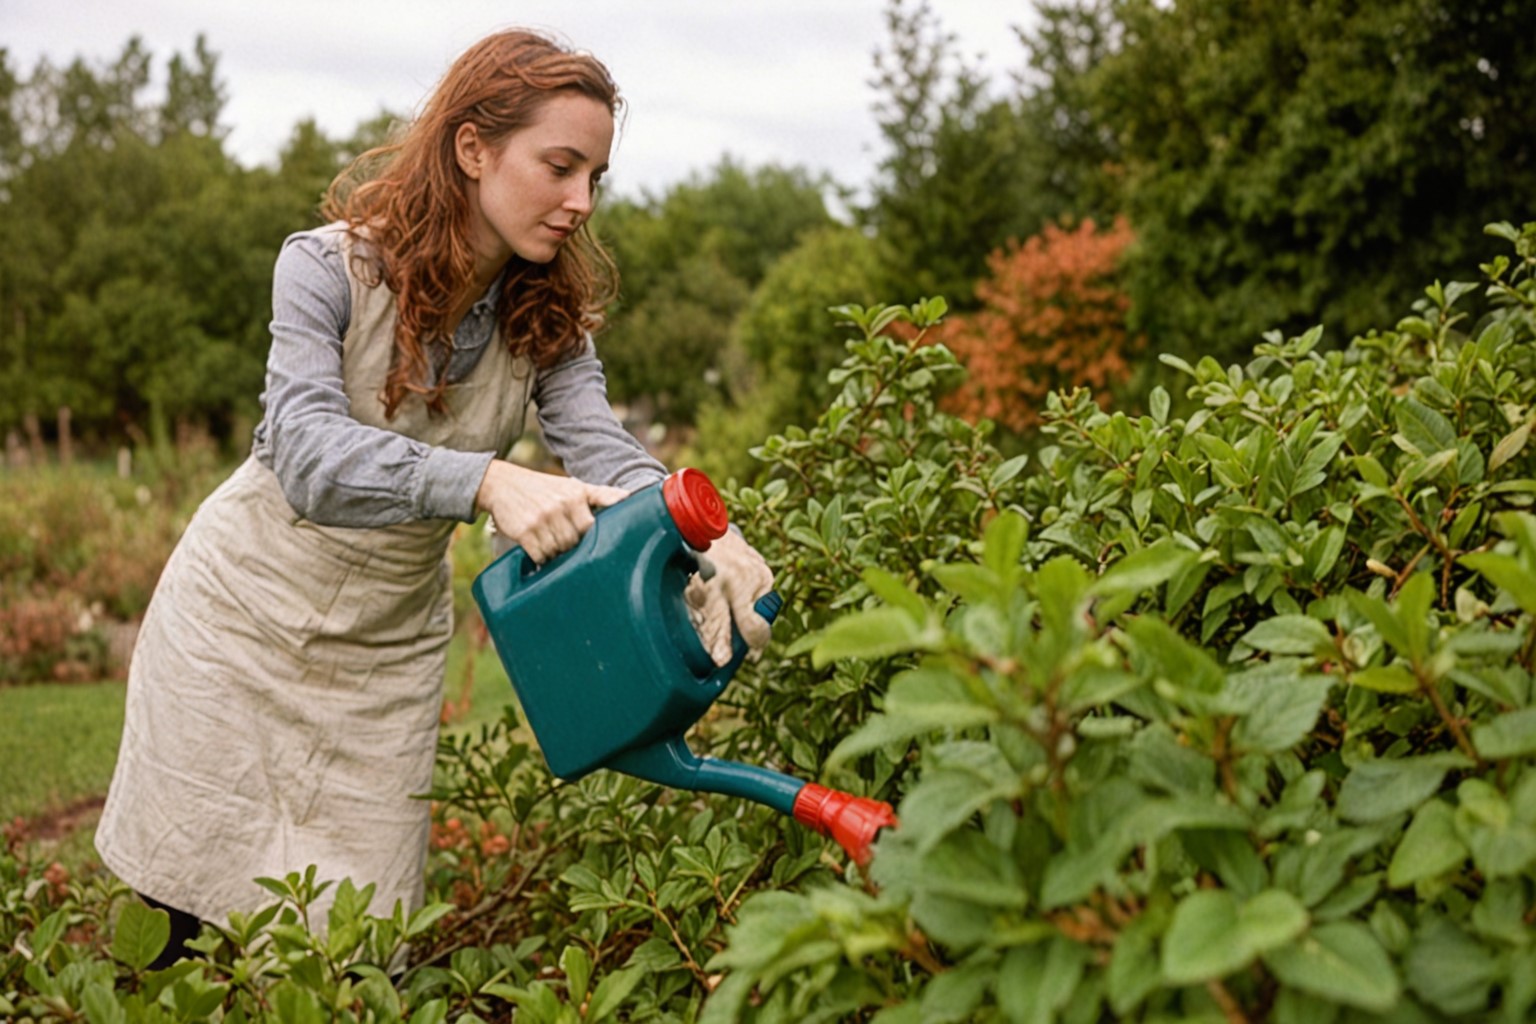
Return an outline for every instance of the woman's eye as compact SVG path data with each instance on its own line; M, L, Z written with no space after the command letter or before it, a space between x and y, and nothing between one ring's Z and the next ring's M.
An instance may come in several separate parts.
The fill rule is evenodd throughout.
M570 173L570 166L562 165L555 163L549 164L555 176L562 177Z

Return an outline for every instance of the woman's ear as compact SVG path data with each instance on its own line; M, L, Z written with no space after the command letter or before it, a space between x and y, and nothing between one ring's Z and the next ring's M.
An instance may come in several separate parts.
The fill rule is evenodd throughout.
M486 155L486 148L477 127L468 121L458 127L454 137L456 161L465 175L472 180L478 180L481 176Z

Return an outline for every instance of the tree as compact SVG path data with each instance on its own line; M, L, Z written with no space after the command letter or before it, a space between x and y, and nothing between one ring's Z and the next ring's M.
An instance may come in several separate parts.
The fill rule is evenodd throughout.
M1129 0L1118 5L1124 41L1093 84L1100 120L1115 132L1128 167L1128 212L1139 234L1129 282L1139 323L1169 349L1234 354L1269 329L1298 330L1320 318L1338 340L1392 316L1391 298L1427 279L1464 278L1475 272L1482 227L1536 194L1536 108L1528 101L1536 82L1536 53L1526 42L1536 9L1531 0L1391 0L1370 4L1328 0L1307 4L1273 4L1250 0L1190 0L1172 6Z
M217 76L218 57L209 49L205 36L198 35L194 46L195 68L179 54L173 55L168 64L167 94L159 113L159 129L162 136L183 132L209 137L222 137L226 131L218 124L226 99L226 91Z
M822 195L827 183L800 170L767 166L750 171L726 157L707 175L696 175L659 196L603 202L593 226L613 254L621 272L621 299L610 312L611 325L598 342L613 397L620 402L654 401L657 418L672 424L691 423L701 400L714 389L721 356L734 320L773 261L808 232L832 223Z
M1122 219L1102 231L1088 219L1072 230L1050 226L1024 243L996 250L988 258L991 274L976 287L982 309L950 319L935 332L933 340L947 345L970 372L966 381L944 399L943 407L974 422L987 417L1017 435L1038 425L1047 395L1054 391L1087 387L1102 404L1131 376L1132 360L1143 344L1128 334L1125 321L1130 301L1118 283L1118 266L1133 237L1129 225Z
M0 91L7 100L0 124L0 155L0 433L30 418L49 422L58 406L68 405L81 435L115 443L129 437L168 438L177 421L200 422L226 438L256 411L267 347L272 260L285 234L313 224L319 195L354 142L334 143L301 127L278 169L243 170L225 153L219 117L225 99L215 56L200 37L193 58L171 57L163 100L147 96L152 57L135 38L115 60L97 69L78 59L61 72L43 60L25 80L0 61Z
M834 330L829 308L851 301L872 305L878 292L878 262L875 243L855 228L840 226L820 229L805 236L800 244L780 257L760 283L735 326L732 343L753 369L794 376L796 400L792 407L780 409L774 430L786 423L807 423L824 407L835 391L825 378L846 356L844 339ZM737 394L738 405L752 400Z
M1019 78L1018 110L1025 139L1018 163L1020 218L1027 236L1066 216L1108 223L1120 212L1124 169L1118 139L1097 115L1092 82L1097 69L1118 47L1121 34L1115 15L1114 0L1036 0L1034 24L1018 33L1026 52L1027 69Z
M1027 228L1019 167L1027 146L1019 118L1011 103L988 96L988 81L978 68L956 55L954 35L945 32L926 0L910 10L903 0L892 0L886 14L890 49L876 53L877 120L889 152L880 162L871 204L862 217L878 235L887 291L944 295L959 307L970 305L974 282L984 271L986 253Z
M722 362L723 384L698 409L698 434L685 459L723 481L734 477L745 479L755 467L748 451L762 439L791 425L811 424L836 391L827 376L847 356L845 333L838 330L828 309L851 301L872 305L878 292L879 267L874 242L857 228L840 225L813 230L772 265L735 321Z

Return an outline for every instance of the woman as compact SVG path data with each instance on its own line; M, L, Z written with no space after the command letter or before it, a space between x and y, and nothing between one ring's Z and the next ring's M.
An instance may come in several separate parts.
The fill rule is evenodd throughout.
M445 554L455 525L488 511L499 533L540 562L574 545L593 522L593 512L666 473L614 419L590 336L611 293L612 265L585 226L610 153L620 98L604 65L535 34L511 30L480 41L454 63L403 140L363 159L384 171L362 185L345 173L332 186L323 209L333 224L289 238L275 263L271 354L252 455L200 508L163 572L131 662L125 735L96 843L106 865L150 902L171 910L176 936L167 963L198 925L265 902L253 879L317 866L319 877L377 884L373 912L421 904L429 808L417 795L430 788L452 604ZM766 643L769 628L750 608L773 582L765 563L736 533L710 548L715 577L692 588L702 608L701 634L718 662L728 661L731 620L754 648ZM568 478L535 472L504 461L531 402Z

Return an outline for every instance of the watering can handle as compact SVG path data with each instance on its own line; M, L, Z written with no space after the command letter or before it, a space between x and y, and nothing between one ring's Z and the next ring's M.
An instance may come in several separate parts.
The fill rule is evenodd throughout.
M754 605L754 611L772 626L783 605L783 598L775 591L769 591L757 600ZM733 673L748 653L748 645L732 623L732 656L731 669Z

